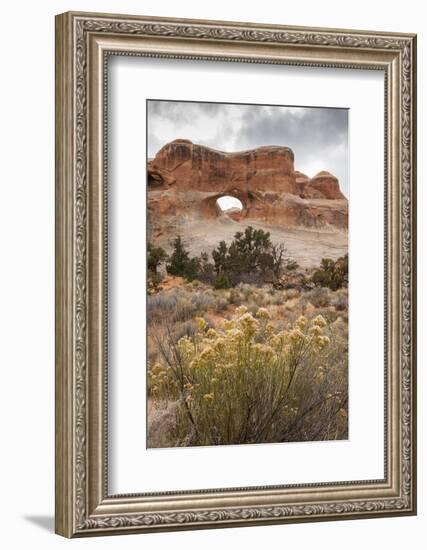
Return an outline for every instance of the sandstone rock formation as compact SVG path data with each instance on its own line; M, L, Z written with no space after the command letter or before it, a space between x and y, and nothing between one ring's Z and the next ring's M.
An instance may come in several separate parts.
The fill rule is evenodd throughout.
M181 191L188 190L210 192L215 191L220 194L241 193L264 191L295 194L298 190L293 173L294 154L291 149L285 147L269 146L236 153L226 153L193 143L189 140L177 139L163 147L149 164L148 169L149 184L177 185Z
M185 139L178 139L165 145L147 165L149 225L150 238L169 237L183 231L191 223L205 221L241 223L248 225L254 221L277 227L312 229L326 231L346 230L348 223L348 201L342 193L337 178L328 172L321 172L311 179L294 168L294 153L289 147L266 146L247 151L228 153L193 143ZM239 198L244 208L239 212L222 213L217 205L218 198L228 195Z
M345 197L340 190L338 179L327 171L321 171L304 185L302 195L305 198L324 198L332 200L338 199L343 201Z

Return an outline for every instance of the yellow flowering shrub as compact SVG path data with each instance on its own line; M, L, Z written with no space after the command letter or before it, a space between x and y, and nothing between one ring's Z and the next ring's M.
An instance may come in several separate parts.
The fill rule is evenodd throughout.
M203 318L196 319L198 331L191 337L185 336L179 339L168 358L167 368L158 363L148 367L148 395L155 400L175 400L179 403L175 429L175 445L209 445L284 441L301 436L301 422L313 416L319 410L318 400L331 417L335 401L340 411L343 407L342 399L333 392L323 395L322 390L328 380L329 371L326 365L330 340L326 320L320 315L310 321L302 315L285 330L275 331L267 308L259 308L254 316L241 305L230 320L225 320L218 329L209 328Z

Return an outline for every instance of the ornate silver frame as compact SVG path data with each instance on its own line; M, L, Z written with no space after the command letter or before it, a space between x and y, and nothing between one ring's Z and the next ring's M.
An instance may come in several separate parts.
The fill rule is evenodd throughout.
M415 187L416 165L416 35L324 29L83 13L66 13L56 17L56 513L56 532L66 537L342 519L416 514L416 374L415 370L416 248ZM134 55L252 63L293 64L322 67L368 68L385 72L386 254L386 378L385 476L382 480L226 490L124 495L108 495L106 472L106 323L105 252L106 59L108 55Z

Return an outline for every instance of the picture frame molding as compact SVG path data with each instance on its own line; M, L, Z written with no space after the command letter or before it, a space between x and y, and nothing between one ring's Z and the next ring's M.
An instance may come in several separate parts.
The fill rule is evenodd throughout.
M55 532L67 537L310 521L416 514L416 215L416 36L411 34L291 27L259 24L67 12L56 17L56 454L56 485ZM106 221L107 217L106 174L107 135L106 130L108 87L106 68L109 55L131 55L221 61L382 70L385 75L385 96L386 274L385 479L270 487L123 495L108 495L107 412L107 270Z

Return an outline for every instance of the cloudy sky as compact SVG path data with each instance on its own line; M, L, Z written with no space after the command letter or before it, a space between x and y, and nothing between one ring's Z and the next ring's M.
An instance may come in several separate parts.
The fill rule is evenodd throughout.
M344 109L250 105L186 102L159 101L149 100L147 105L148 113L148 157L154 157L158 150L168 142L178 138L189 139L194 142L227 152L240 151L266 145L281 145L290 147L295 152L295 168L311 177L325 169L338 177L342 191L348 196L348 111Z

